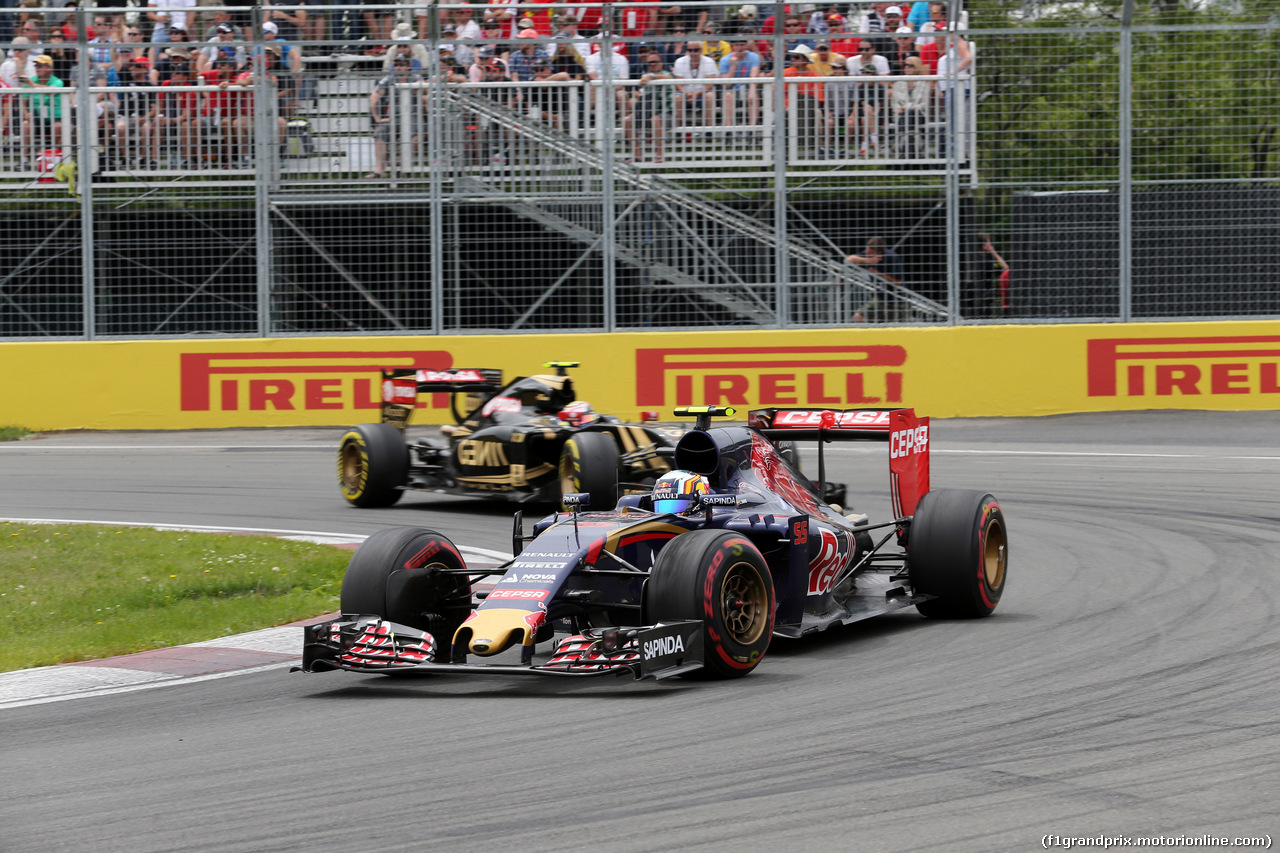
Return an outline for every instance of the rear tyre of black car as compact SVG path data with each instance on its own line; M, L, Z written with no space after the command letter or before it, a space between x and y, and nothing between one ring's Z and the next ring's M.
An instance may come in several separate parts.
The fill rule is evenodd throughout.
M759 550L740 534L716 530L696 530L680 535L660 551L646 586L646 623L696 619L704 622L704 669L695 674L721 678L741 677L754 670L767 651L772 635L776 603L771 573Z
M340 606L343 614L371 615L431 633L437 643L437 661L448 661L453 634L471 612L471 589L469 576L449 573L466 567L463 558L448 538L436 532L420 528L390 528L376 532L362 543L350 561L343 579Z
M349 503L362 508L386 507L395 504L400 498L408 479L409 457L408 448L400 430L390 424L378 423L353 426L342 438L338 458L338 479L341 492Z
M583 432L575 435L566 441L561 452L559 465L561 494L589 492L591 496L587 510L609 510L617 505L620 459L616 444L611 436L602 432Z
M908 537L908 571L914 592L938 597L916 605L919 613L932 618L976 618L990 615L998 604L1004 589L1008 563L1007 530L1002 510L993 495L973 490L940 490L927 493L916 509Z

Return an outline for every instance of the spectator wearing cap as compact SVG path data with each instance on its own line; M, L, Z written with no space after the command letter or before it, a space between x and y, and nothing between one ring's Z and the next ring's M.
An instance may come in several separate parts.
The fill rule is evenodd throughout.
M156 60L152 63L149 78L152 85L161 85L172 76L174 68L180 66L185 70L189 71L192 58L190 48L180 43L170 42L170 46L162 50Z
M746 35L739 34L731 37L731 52L719 60L718 77L726 79L745 79L761 77L763 61L759 54L749 49L750 42ZM727 126L737 124L736 112L739 105L745 103L747 107L747 123L752 126L759 124L759 85L738 83L724 89L722 123Z
M535 77L533 63L538 60L550 61L550 54L538 44L538 33L532 28L523 30L519 40L519 48L511 52L508 58L508 69L513 80L524 82L532 81Z
M236 36L234 27L229 23L221 23L216 26L214 36L210 38L206 47L201 50L197 60L197 68L200 75L217 68L220 59L224 57L230 57L237 69L245 65L247 57L243 46L235 45Z
M828 16L828 32L830 44L832 51L846 57L850 56L857 52L862 37L848 32L848 22L842 15L837 15Z
M518 14L518 0L488 0L482 25L492 22L497 25L498 32L495 37L502 38L515 38L518 34L517 24Z
M715 89L702 81L719 78L719 66L710 58L704 55L702 42L691 41L686 44L685 53L675 61L672 67L672 74L677 79L692 81L678 86L674 98L675 121L677 126L684 126L693 119L685 113L694 113L701 107L703 125L713 125L716 105Z
M649 51L642 56L643 65L638 87L633 90L631 107L624 118L624 134L631 142L633 150L633 162L643 161L646 138L652 138L654 152L653 162L659 163L663 162L664 123L669 122L672 108L674 87L666 85L648 86L655 80L673 79L672 74L665 69L661 54L656 51Z
M860 16L857 29L862 34L874 33L884 33L886 28L886 20L885 16L886 10L892 7L901 8L892 2L874 2L871 7Z
M892 46L886 55L892 74L897 75L902 75L906 73L906 60L910 57L919 57L915 44L915 34L908 26L902 26L895 32Z
M145 56L140 47L130 44L122 44L113 50L113 63L106 68L105 74L101 75L101 80L108 86L120 86L121 82L130 79L128 68L134 58Z
M394 60L403 56L409 58L411 71L420 74L424 72L429 63L429 53L425 45L415 42L415 35L408 24L401 23L393 31L393 42L384 55L382 68L384 75L391 72Z
M758 8L751 3L739 6L734 16L726 21L724 29L729 35L738 34L748 34L756 32L758 28Z
M552 125L558 130L563 130L563 117L568 108L568 100L569 90L565 87L545 85L551 83L566 82L572 79L567 72L554 70L551 60L538 59L533 62L534 82L540 84L524 90L530 112L537 118Z
M277 46L281 67L294 76L302 72L302 53L301 48L280 37L278 24L268 21L262 25L264 46L273 45Z
M497 56L494 47L487 45L482 45L474 51L475 56L472 65L468 70L469 81L474 83L483 82L495 82L508 79L506 64L501 58ZM488 90L481 90L480 94L488 94Z
M830 33L830 25L829 18L833 16L842 18L839 13L839 5L834 3L815 8L810 15L807 24L807 31L816 35L826 35Z
M9 57L0 62L0 92L11 89L17 89L37 77L34 59L30 47L31 41L25 36L15 36L13 42L14 47ZM11 95L0 96L0 139L17 138L21 113L16 99Z
M784 99L789 121L793 122L793 129L802 157L807 153L816 158L824 156L828 147L826 143L828 120L824 105L825 97L822 84L803 82L789 79L784 89ZM802 45L787 51L787 66L783 72L785 78L815 78L819 76L811 67L810 50Z
M409 58L403 55L393 58L392 71L377 82L369 98L371 120L373 124L375 140L375 170L363 177L368 180L382 179L386 176L392 142L403 138L404 133L409 133L415 146L419 143L424 128L425 100L427 93L425 88L410 89L407 101L399 95L400 87L422 83L422 76L413 72ZM401 111L407 102L410 113L407 117Z
M156 93L142 90L151 85L148 75L150 63L145 56L136 56L127 64L127 76L114 85L108 97L114 105L114 125L117 155L127 164L130 156L130 147L140 169L158 169L157 120L159 113Z
M229 167L240 160L235 146L235 121L239 117L242 106L237 93L232 90L237 78L237 64L233 54L219 53L216 57L212 68L197 74L201 84L200 131L201 139L210 141L205 154L211 162L220 161Z
M169 29L172 25L186 30L188 17L187 8L196 8L196 0L147 0L146 18L153 23L150 42L162 44L170 41Z
M278 0L274 3L270 0L263 0L264 22L274 23L278 29L277 34L280 40L299 45L307 36L308 11L304 8L294 9L280 8L284 6L307 6L306 0Z
M883 81L862 79L857 81L854 94L854 104L846 121L847 137L851 147L857 146L859 156L866 156L879 148L878 126L884 111L885 94L887 83ZM859 45L859 53L849 58L846 65L849 76L857 78L890 76L891 71L888 59L875 51L875 46L870 39L864 38Z
M176 146L178 166L185 169L200 168L198 156L199 110L200 95L194 91L162 92L159 96L159 114L157 120L157 134L161 145ZM180 54L172 54L170 58L168 77L159 84L162 88L190 87L196 83L188 62L183 60Z

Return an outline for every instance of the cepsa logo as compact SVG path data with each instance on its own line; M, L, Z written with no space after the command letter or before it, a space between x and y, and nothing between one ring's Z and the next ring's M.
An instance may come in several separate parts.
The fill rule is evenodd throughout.
M180 356L181 411L209 411L215 408L223 411L379 409L382 402L381 369L395 367L449 368L453 357L448 351L302 351L289 353L261 352L185 353ZM448 394L431 394L417 400L417 407L448 408Z
M905 347L893 345L860 346L734 347L709 347L636 349L636 404L642 406L695 405L800 405L901 403L904 373L899 370L908 360Z
M1088 397L1150 397L1270 394L1280 393L1280 336L1226 336L1222 337L1183 337L1090 339L1087 346Z

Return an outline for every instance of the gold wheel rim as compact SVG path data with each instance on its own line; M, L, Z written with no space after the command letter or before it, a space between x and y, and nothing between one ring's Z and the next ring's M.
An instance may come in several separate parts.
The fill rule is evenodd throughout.
M987 529L985 540L983 557L985 578L989 589L996 590L1002 586L1005 576L1007 561L1007 543L1006 536L1003 526L998 522L993 522Z
M561 495L575 493L579 491L575 475L574 452L577 448L566 445L567 452L562 452L559 465Z
M729 568L722 586L723 594L722 609L724 625L729 636L738 645L749 646L757 642L763 634L768 624L768 597L763 580L755 566L741 561Z
M359 489L363 464L362 454L354 442L346 444L343 448L341 465L343 485L349 491L353 492Z

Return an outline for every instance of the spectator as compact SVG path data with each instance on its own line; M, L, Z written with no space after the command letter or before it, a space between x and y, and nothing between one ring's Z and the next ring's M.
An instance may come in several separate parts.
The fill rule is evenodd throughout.
M49 33L49 44L46 48L45 53L51 56L54 62L53 75L64 81L74 81L76 62L75 49L66 46L65 37L60 30L55 29Z
M190 43L190 39L186 29L170 25L169 29L170 45L177 44L182 45ZM151 63L153 71L158 63L163 61L164 57L163 50L158 46L153 45L148 49L147 54L148 58Z
M62 135L63 99L61 94L41 93L32 93L21 96L24 125L24 143L29 149L33 147L38 149L54 147L60 144ZM42 53L34 58L35 77L29 79L24 76L20 82L20 89L43 88L64 88L63 81L53 75L53 59Z
M547 51L540 46L536 40L538 36L536 30L528 29L522 31L519 43L519 49L511 53L508 59L508 68L513 79L522 82L532 81L535 77L533 65L535 61L541 60L549 62L550 57Z
M560 20L560 28L555 37L556 41L563 43L557 46L554 57L559 71L569 71L563 60L570 59L578 70L570 74L580 79L586 76L587 59L591 54L591 42L580 35L578 18L573 15L563 15Z
M146 18L153 23L150 42L162 44L170 41L169 30L170 26L186 29L189 14L185 9L196 7L196 0L147 0Z
M119 43L118 29L114 26L100 26L95 26L96 36L90 40L89 56L91 67L91 77L98 77L106 74L106 69L113 63L113 57L111 45Z
M538 118L553 125L557 130L564 130L563 117L568 108L568 89L564 87L539 85L527 89L529 105ZM548 60L539 59L534 62L535 83L542 84L570 81L570 75L566 72L556 72Z
M936 74L940 53L939 38L929 34L946 31L947 25L948 11L946 3L930 3L931 20L919 29L921 35L916 38L916 46L920 56L927 66L929 74Z
M279 28L276 23L269 21L263 24L263 50L277 88L281 116L288 117L294 115L296 111L302 76L302 50L300 46L290 44L279 36ZM273 53L272 47L277 48Z
M632 142L634 162L642 162L646 139L652 137L655 164L663 162L664 123L670 120L674 87L669 85L649 86L652 81L674 79L672 74L665 69L661 55L654 50L644 56L644 72L641 76L639 87L634 90L632 108L627 114L624 122L625 134Z
M820 84L794 82L789 80L785 88L785 100L788 118L794 123L793 127L802 155L806 150L816 157L822 157L826 148L825 141L827 121ZM783 73L786 78L818 76L810 65L810 55L808 50L802 47L795 47L787 53L788 66Z
M784 19L784 33L786 37L784 44L787 51L802 46L810 50L815 46L817 40L806 34L806 27L807 23L799 14L788 14Z
M732 52L720 60L718 71L718 77L728 79L755 78L761 76L762 59L759 54L749 49L749 40L744 36L735 34L732 38ZM759 122L759 86L752 84L738 83L724 89L723 96L723 124L727 126L737 124L736 111L739 104L745 102L747 106L748 124L755 127Z
M275 24L277 28L277 35L281 41L299 44L308 36L308 13L306 9L285 9L277 6L307 6L306 0L280 0L279 4L274 4L269 0L263 0L264 24L268 22Z
M897 153L905 159L916 159L924 156L924 147L919 136L927 119L927 111L932 87L929 80L897 80L892 84L891 105L897 137ZM906 57L904 65L908 77L925 74L924 62L917 56Z
M702 42L704 55L718 64L722 58L728 55L732 50L730 43L722 40L717 37L718 32L716 26L712 24L706 24L701 27L699 32L706 40Z
M694 114L701 108L704 125L714 125L715 105L715 89L705 83L695 82L678 86L674 98L675 120L677 126L684 126L693 121L693 116L686 117L686 113ZM718 78L719 65L703 54L702 42L691 41L686 44L685 54L676 60L672 68L673 78L696 81Z
M630 76L630 64L628 59L622 51L625 45L621 44L613 44L610 75L614 81L627 80ZM592 42L595 50L588 59L587 68L587 75L590 80L603 80L603 51L599 49L601 45L597 42ZM625 120L630 92L626 87L619 86L615 88L615 101L620 117Z
M236 120L239 116L242 106L239 99L231 89L236 83L238 67L234 55L224 53L217 56L213 68L199 73L201 85L205 87L201 105L201 137L206 140L215 140L220 144L210 147L207 153L210 160L214 162L220 161L228 167L239 162L240 153L236 146Z
M107 67L106 72L101 77L107 86L118 86L131 77L128 70L130 65L135 57L143 57L143 53L140 49L136 50L134 45L122 45L114 50L113 63Z
M424 45L412 41L415 37L407 24L398 24L393 35L393 44L386 52L383 62L383 75L390 73L393 69L393 61L402 56L409 57L412 72L420 74L427 69L429 62L429 53Z
M203 77L206 72L217 69L222 58L230 57L236 69L243 67L247 59L244 47L233 44L235 40L235 29L230 23L222 23L217 25L215 35L208 41L208 46L202 49L198 58L197 72Z
M11 90L20 88L37 77L34 59L29 48L30 40L24 36L15 36L13 42L14 47L9 57L0 63L0 90ZM21 112L18 101L13 94L5 94L0 100L0 139L17 139L21 125Z
M507 72L506 64L494 54L492 46L482 46L475 51L475 60L468 73L469 81L474 83L483 82L495 82L509 79ZM489 89L480 90L480 94L487 96L493 90Z
M954 149L950 147L965 138L970 138L973 129L968 126L969 120L968 109L971 69L974 58L972 49L966 38L958 32L952 32L945 35L944 51L939 58L936 73L943 79L937 80L937 88L947 115L943 157L948 156L948 151L954 151L962 160L967 159L963 146Z
M848 32L846 19L839 15L828 16L828 27L830 39L830 45L833 52L848 57L852 55L858 51L858 46L862 39Z
M908 27L904 26L899 28L895 34L893 50L885 56L889 62L891 73L895 75L901 75L906 74L906 60L910 57L919 57L915 44L915 33Z
M992 244L989 234L980 233L979 236L983 242L982 250L993 259L993 270L999 270L996 280L996 296L995 303L997 316L1010 310L1010 284L1011 270L1009 265Z
M158 101L156 94L142 89L151 85L148 75L150 64L144 56L135 56L128 64L125 78L113 85L116 90L108 95L115 106L115 137L119 154L126 167L129 162L131 142L134 149L133 155L139 169L157 169L159 160L157 127Z
M190 48L175 42L171 42L169 47L162 52L156 62L152 63L149 78L151 85L163 85L164 82L172 77L175 67L181 66L184 70L189 71L189 64L191 60L191 53Z
M906 17L906 23L915 31L920 31L923 26L930 21L931 17L930 8L930 3L926 0L917 0L911 4L911 8Z
M889 76L890 70L887 58L875 52L873 44L866 38L859 44L859 54L848 58L846 65L849 76L856 80L853 97L853 105L847 119L846 130L850 146L859 145L858 156L866 156L879 147L878 125L883 111L885 83L880 81L856 79L870 76Z
M199 94L194 91L161 92L159 116L157 120L159 137L162 144L175 142L179 167L185 169L198 169L202 165L198 155L199 125ZM180 55L173 55L168 78L159 83L163 87L186 87L194 84L189 62L181 61Z
M886 284L884 290L858 308L850 319L854 323L877 322L901 322L906 320L906 307L896 295L903 282L903 266L901 258L893 249L887 246L883 237L875 236L869 238L862 255L853 254L846 257L846 263L864 266Z
M403 100L398 95L398 86L423 82L421 75L412 72L410 60L403 56L397 56L393 61L392 72L379 80L370 96L370 111L373 122L376 145L376 163L374 171L365 175L365 179L380 179L386 176L390 144L392 140L400 138L407 127L416 145L422 132L422 104L426 89L410 90L409 100L411 113L408 117L399 114Z
M747 4L739 7L734 18L726 22L724 29L729 35L755 33L758 25L757 20L758 8L752 4Z
M858 32L865 34L874 33L883 33L886 29L886 10L896 5L890 2L877 2L872 4L871 9L863 13L859 19Z

